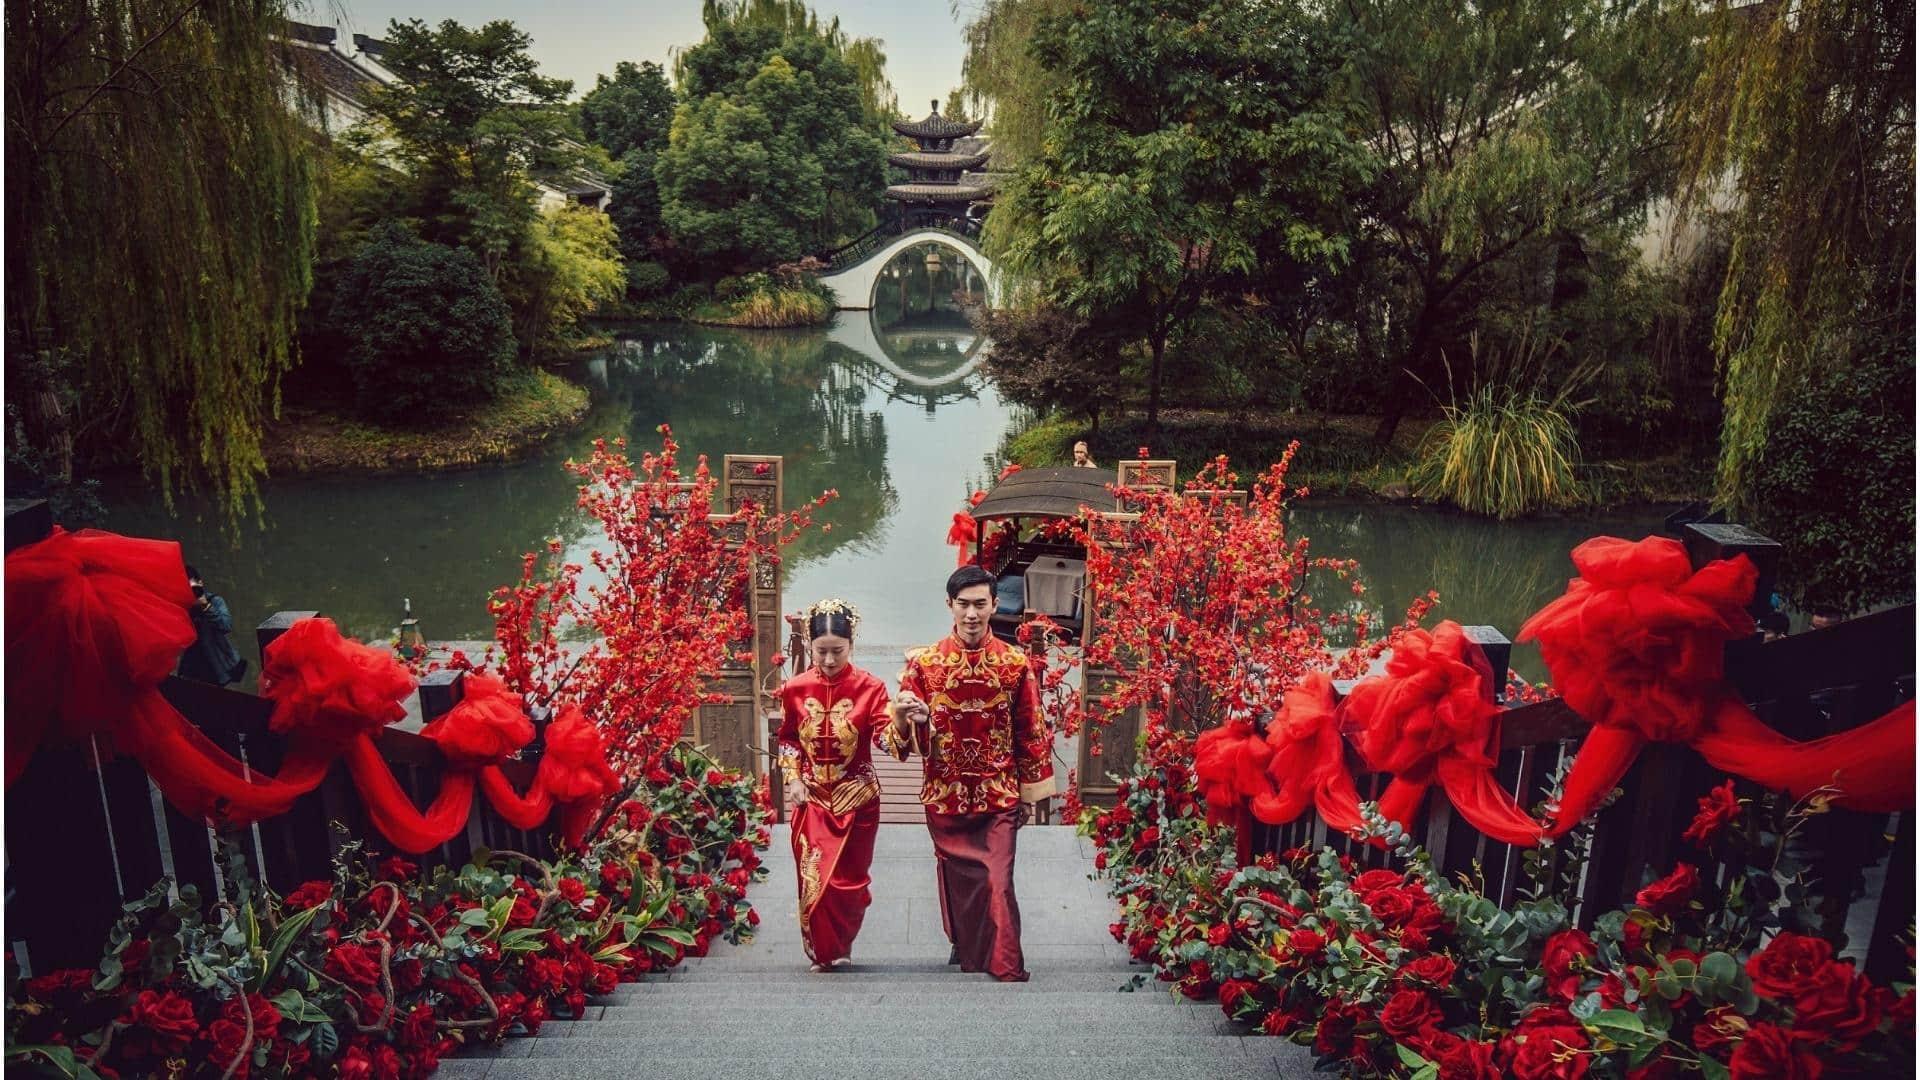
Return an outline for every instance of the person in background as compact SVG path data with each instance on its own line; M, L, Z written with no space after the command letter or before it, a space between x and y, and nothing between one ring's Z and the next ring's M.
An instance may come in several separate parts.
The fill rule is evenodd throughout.
M1846 615L1839 609L1829 606L1816 606L1811 610L1810 629L1817 630L1829 628L1845 621Z
M1779 611L1771 611L1756 619L1757 627L1761 631L1763 643L1785 638L1790 630L1790 624L1787 614Z
M182 677L221 686L239 681L245 674L247 662L240 657L229 639L232 628L232 619L228 605L220 596L210 593L197 569L188 564L186 571L195 600L190 612L198 640L183 653L177 671Z
M1091 458L1089 445L1084 439L1074 443L1072 450L1074 467L1087 468L1094 468L1098 467Z

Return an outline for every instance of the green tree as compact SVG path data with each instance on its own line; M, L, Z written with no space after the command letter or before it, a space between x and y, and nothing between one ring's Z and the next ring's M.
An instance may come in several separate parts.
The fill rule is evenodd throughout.
M1276 234L1295 260L1335 267L1346 257L1348 237L1328 228L1343 193L1364 182L1365 155L1346 135L1343 118L1324 106L1342 51L1326 24L1297 4L1249 5L1225 0L1123 0L1038 21L1032 42L1036 60L1059 79L1041 149L1005 186L987 223L987 248L1017 280L1034 283L1044 298L1086 318L1128 331L1147 351L1148 428L1158 425L1163 363L1168 337L1230 278L1255 271L1261 237Z
M1714 325L1714 345L1723 367L1726 411L1719 471L1718 500L1739 513L1762 508L1757 492L1774 485L1759 474L1762 452L1771 443L1774 411L1799 398L1810 375L1837 367L1864 369L1849 378L1864 385L1894 381L1913 364L1915 193L1914 5L1911 1L1799 0L1719 10L1698 81L1678 109L1687 139L1687 171L1681 206L1690 214L1723 217L1731 241ZM1856 508L1856 489L1827 490L1829 505L1843 516ZM1860 534L1863 543L1884 543L1890 536ZM1911 528L1900 536L1911 565ZM1901 398L1912 428L1911 394Z
M572 82L542 77L529 52L531 37L503 19L471 29L449 19L433 29L417 19L390 25L385 62L403 79L369 94L369 109L393 136L398 163L413 177L414 217L421 221L426 239L470 247L497 281L508 258L528 235L535 215L534 178L567 180L589 166L607 167L606 157L581 143L565 101Z
M1652 198L1670 185L1675 166L1671 102L1692 70L1692 19L1663 0L1518 0L1465 6L1446 0L1353 0L1336 8L1345 34L1355 43L1344 92L1362 110L1364 130L1378 164L1377 181L1361 194L1363 231L1354 256L1376 264L1367 276L1384 288L1361 301L1383 330L1365 337L1392 378L1376 440L1388 442L1402 417L1446 379L1445 363L1459 360L1476 321L1472 286L1503 265L1552 257L1560 240L1639 225Z
M621 252L629 261L649 261L661 229L660 199L655 174L657 158L666 145L677 99L660 65L649 63L618 63L613 79L599 75L595 88L583 98L578 109L584 135L619 160L619 168L611 183L611 204L608 211L618 231Z
M996 167L1013 168L1038 155L1043 142L1048 106L1061 86L1061 74L1042 64L1031 47L1035 32L1042 21L1068 14L1074 9L1074 0L984 0L963 29L968 48L962 65L963 87L975 101L990 107L987 129L992 138Z
M625 289L625 274L614 223L607 215L584 206L559 206L543 211L535 222L524 258L517 262L504 290L517 314L519 338L524 341L552 341L564 338L582 317L603 304L619 298Z
M898 115L897 98L886 76L886 59L882 42L872 38L851 38L841 29L837 17L822 21L803 0L703 0L702 19L712 41L716 29L751 29L771 31L783 40L802 38L819 41L842 60L853 74L865 123L879 134L886 134L888 123ZM728 58L725 53L709 54L691 60L696 50L688 50L676 59L676 76L688 96L723 90L728 77L720 73L730 69L732 83L743 83L757 71L757 66L741 66L738 57ZM721 82L712 81L719 74Z
M775 29L721 24L711 28L707 40L680 56L685 101L677 111L667 147L656 166L664 226L676 244L721 273L760 268L796 259L867 228L884 182L885 146L863 122L854 71L817 36L782 36ZM738 79L742 64L758 62L749 78Z
M595 87L584 96L579 104L580 127L585 137L605 149L611 157L620 158L636 148L656 147L664 141L672 120L676 99L660 65L650 62L640 63L622 62L617 64L613 78L598 75Z
M40 458L56 487L93 458L139 464L168 497L179 486L206 483L237 513L264 473L260 434L281 375L296 361L296 319L309 291L314 239L313 172L303 125L287 108L286 71L274 60L274 39L284 29L284 4L206 0L184 5L165 0L25 0L8 5L5 22L6 362L9 407L24 405L21 424L7 424L8 459ZM44 453L27 456L22 441Z
M500 379L510 370L515 352L510 309L471 251L420 240L395 221L377 227L338 283L331 320L351 342L347 359L360 407L370 415L397 420L429 420L449 415L496 394Z

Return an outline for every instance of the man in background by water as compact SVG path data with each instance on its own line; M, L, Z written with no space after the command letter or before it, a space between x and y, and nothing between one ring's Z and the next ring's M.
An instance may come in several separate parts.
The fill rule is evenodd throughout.
M1084 439L1074 444L1072 450L1074 467L1087 468L1094 468L1098 467L1091 458L1089 444Z
M238 654L228 638L233 625L229 607L223 598L209 592L198 570L189 564L185 569L196 600L190 612L198 640L182 654L178 671L182 677L221 686L235 682L244 676L247 664Z

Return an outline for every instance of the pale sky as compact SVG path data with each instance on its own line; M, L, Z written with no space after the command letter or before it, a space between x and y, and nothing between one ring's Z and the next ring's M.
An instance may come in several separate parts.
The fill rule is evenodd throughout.
M616 62L652 60L669 69L672 50L694 44L704 36L699 0L643 0L625 5L585 0L318 0L294 18L341 28L341 47L349 48L353 32L382 36L390 20L416 18L432 24L451 18L469 26L506 18L533 37L532 53L546 76L574 80L575 97L593 87L596 74L611 74ZM916 118L924 115L932 98L943 99L959 82L964 49L960 26L949 0L817 0L811 6L823 19L836 16L850 37L877 37L883 42L889 77L904 112ZM960 0L963 16L977 9L977 0Z

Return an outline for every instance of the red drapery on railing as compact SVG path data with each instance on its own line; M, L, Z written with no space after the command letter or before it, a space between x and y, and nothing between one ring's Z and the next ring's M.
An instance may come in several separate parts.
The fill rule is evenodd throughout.
M278 815L319 784L336 758L342 757L376 827L398 848L415 854L444 842L465 827L478 783L517 828L536 828L559 806L563 837L576 844L602 799L618 787L593 724L575 712L554 725L533 789L525 797L513 793L497 765L532 740L533 730L518 699L496 679L470 674L462 702L422 730L446 757L440 792L424 812L415 807L376 748L377 733L406 714L401 701L415 687L411 675L386 652L346 639L329 619L303 619L269 645L263 658L261 694L276 703L269 725L287 744L277 776L248 769L201 733L158 692L180 653L195 637L188 611L193 601L177 544L87 530L74 533L57 528L45 539L9 554L6 560L7 784L24 771L38 747L94 741L106 753L123 753L138 759L170 802L188 815L237 825Z

